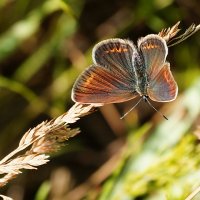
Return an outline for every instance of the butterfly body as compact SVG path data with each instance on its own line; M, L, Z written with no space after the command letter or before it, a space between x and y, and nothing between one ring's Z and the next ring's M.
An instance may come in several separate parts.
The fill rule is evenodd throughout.
M166 60L168 52L167 44L164 39L157 35L152 34L138 40L137 46L133 44L133 42L129 40L117 39L119 38L105 40L97 44L93 49L92 57L94 63L79 76L74 85L72 91L72 100L76 102L87 104L96 103L100 103L104 104L111 103L117 103L127 101L140 95L144 100L148 98L154 101L165 102L171 101L175 99L177 95L178 89L177 85L170 71L170 64Z
M139 95L142 96L147 96L148 79L148 76L145 65L144 64L143 57L138 53L134 66L135 66L136 72L135 76L136 82L136 88L135 88Z

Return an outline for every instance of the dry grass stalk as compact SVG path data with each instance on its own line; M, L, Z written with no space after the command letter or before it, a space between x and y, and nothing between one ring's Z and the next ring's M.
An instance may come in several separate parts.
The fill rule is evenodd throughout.
M194 190L185 200L191 200L195 198L195 196L197 196L200 191L200 186Z
M171 28L163 29L157 34L162 37L163 37L163 38L167 43L168 47L170 47L178 44L182 42L191 36L195 33L200 30L200 24L197 25L193 24L188 28L187 27L186 31L178 36L176 36L181 29L178 28L178 27L180 23L180 21L178 22L173 26Z
M19 145L16 149L6 156L0 161L0 174L3 176L0 179L0 187L5 185L19 174L20 174L22 169L37 169L38 166L45 164L49 161L47 153L48 154L55 152L63 145L63 142L79 133L79 129L70 129L67 125L77 121L81 117L87 114L91 110L94 105L88 105L86 106L78 104L75 104L70 110L57 118L49 121L45 121L33 128L27 131L23 136L19 143ZM5 196L1 195L2 198L5 199Z
M0 197L4 200L13 200L13 199L4 195L0 195Z
M167 42L176 35L177 35L177 34L180 30L178 27L180 23L180 21L176 23L173 27L169 28L162 29L158 34L160 36Z
M197 126L197 128L194 133L194 134L200 141L200 126Z

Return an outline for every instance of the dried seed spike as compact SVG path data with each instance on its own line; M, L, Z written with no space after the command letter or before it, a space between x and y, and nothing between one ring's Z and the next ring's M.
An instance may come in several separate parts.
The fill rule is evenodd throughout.
M4 195L0 195L0 197L4 200L13 200L13 199L9 197Z
M90 112L94 105L87 105L75 104L69 111L60 116L55 119L49 121L45 121L33 128L28 130L21 139L17 148L1 160L0 161L0 174L2 174L0 181L0 188L7 184L10 180L14 179L18 174L20 174L22 169L37 169L38 166L45 164L49 161L48 156L44 154L49 154L57 151L63 144L63 142L79 133L79 129L72 129L68 128L68 124L76 122L79 118L85 115ZM26 152L23 151L26 149Z
M200 30L200 24L196 26L197 25L193 24L187 29L186 30L184 33L176 37L175 37L181 29L178 28L178 27L180 23L180 21L178 21L173 27L165 29L163 29L157 34L160 36L167 42L169 48L170 47L176 45L180 43L185 40L191 36L199 30Z
M177 34L180 30L178 27L180 23L180 21L178 21L173 27L169 28L165 29L167 28L161 30L158 34L159 36L163 37L163 39L167 42Z
M196 26L197 25L193 24L187 29L186 30L183 34L182 34L176 37L175 37L168 41L168 47L174 46L182 42L191 36L195 33L200 30L200 24Z

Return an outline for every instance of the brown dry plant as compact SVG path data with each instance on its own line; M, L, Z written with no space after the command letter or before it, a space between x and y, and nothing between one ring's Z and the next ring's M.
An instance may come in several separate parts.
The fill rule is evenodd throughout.
M2 177L0 179L0 187L2 187L8 183L11 180L21 173L23 169L37 169L38 166L45 164L50 160L48 154L58 151L63 144L63 142L74 136L79 133L79 128L71 129L68 126L69 124L74 123L81 117L89 113L94 105L83 105L76 103L69 111L60 116L55 119L49 121L45 121L33 128L28 130L21 139L17 148L9 154L3 158L0 162L0 173ZM5 199L5 196L1 195L2 198Z

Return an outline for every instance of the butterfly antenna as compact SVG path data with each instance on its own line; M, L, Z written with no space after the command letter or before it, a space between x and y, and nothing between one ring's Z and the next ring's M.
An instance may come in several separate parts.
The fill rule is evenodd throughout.
M147 102L150 106L151 107L164 118L167 120L169 119L163 114L163 113L158 110L151 104L147 98L146 96L144 100L146 101L144 102Z
M141 101L142 99L141 97L140 100L127 112L119 119L122 119L132 111Z

